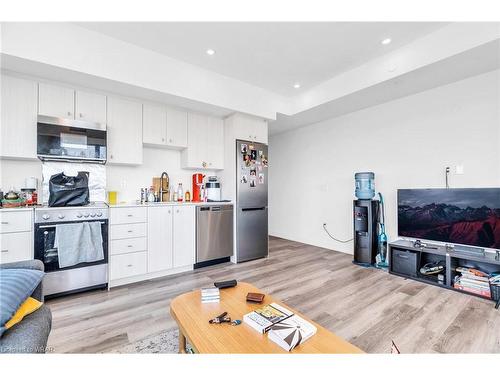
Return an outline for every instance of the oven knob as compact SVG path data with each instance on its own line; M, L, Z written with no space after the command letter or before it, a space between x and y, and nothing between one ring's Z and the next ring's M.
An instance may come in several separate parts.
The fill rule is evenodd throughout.
M95 217L96 215L96 213L91 213L90 215L91 217Z
M102 217L102 212L98 212L97 215L97 217Z
M86 213L85 212L84 217L88 218L86 217L89 217L89 213Z
M80 213L79 213L75 216L78 218L82 218L83 215Z
M60 219L64 219L65 216L63 214L59 214L58 217Z
M48 220L50 217L51 216L47 214L43 214L42 217L43 220Z

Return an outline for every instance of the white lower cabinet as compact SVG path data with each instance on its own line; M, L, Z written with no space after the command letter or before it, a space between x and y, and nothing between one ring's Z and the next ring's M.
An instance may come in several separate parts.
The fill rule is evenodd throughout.
M5 211L0 212L0 263L8 263L33 259L33 233L32 229L33 225L33 210L29 209L16 211L16 210L4 212Z
M147 273L147 252L134 252L130 253L117 255L111 255L110 272L110 280L114 280L141 275Z
M111 286L124 284L127 283L127 278L139 277L147 274L147 262L148 258L147 249L147 225L146 208L142 207L110 207L109 250L109 276Z
M110 286L120 285L183 271L192 267L195 262L195 205L164 205L144 207L110 207Z
M173 222L172 207L149 207L148 212L148 272L156 272L166 270L173 267Z
M32 259L32 245L31 247L32 239L32 232L7 233L0 234L0 263L7 263Z
M195 264L195 206L175 206L173 213L173 268L182 267Z

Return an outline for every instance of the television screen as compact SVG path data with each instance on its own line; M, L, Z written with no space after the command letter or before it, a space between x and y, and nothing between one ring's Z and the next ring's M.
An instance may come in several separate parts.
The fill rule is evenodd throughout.
M407 237L488 248L500 249L500 188L473 188L453 189L398 189L398 236Z

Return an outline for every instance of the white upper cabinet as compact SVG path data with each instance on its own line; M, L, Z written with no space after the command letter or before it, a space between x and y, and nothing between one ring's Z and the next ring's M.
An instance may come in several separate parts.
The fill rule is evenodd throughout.
M75 101L75 92L72 88L44 83L39 83L38 112L41 115L49 116L68 119L74 119Z
M39 83L38 104L38 114L48 116L68 119L72 120L74 119L84 121L106 124L106 97L105 95L82 91L77 91L67 87L44 83Z
M267 144L268 142L268 126L267 121L259 118L247 116L246 115L236 114L234 120L234 131L235 139L250 141Z
M143 104L143 143L145 144L162 146L167 144L167 113L165 107L159 105L147 104Z
M108 155L107 162L115 164L142 164L143 157L142 148L142 104L134 101L121 98L112 97L108 97L107 110L107 119Z
M186 111L184 111L172 108L167 108L167 146L175 148L186 148L188 144L188 115Z
M173 206L173 268L193 265L195 262L195 206Z
M166 270L173 267L173 211L176 207L148 207L148 272L156 272Z
M83 91L76 91L75 110L75 119L85 121L103 124L106 124L106 95L97 94Z
M224 165L224 128L222 119L213 117L208 117L208 132L207 137L208 147L207 154L208 164L208 168L213 169L223 169Z
M11 158L36 159L37 151L37 138L36 134L37 120L37 83L32 81L17 78L9 76L2 76L1 89L1 112L0 135L0 157Z
M187 118L188 116L186 111L179 110L160 105L151 104L147 103L143 107L144 112L143 117L143 142L145 145L160 146L173 149L183 149L187 147L187 135L188 131Z
M194 113L188 113L188 148L182 152L181 162L183 168L198 169L223 169L224 143L223 131L224 133L223 122L221 119Z

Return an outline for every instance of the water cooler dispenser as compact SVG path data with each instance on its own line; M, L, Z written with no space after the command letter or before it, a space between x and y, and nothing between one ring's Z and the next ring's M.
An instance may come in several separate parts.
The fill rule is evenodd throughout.
M375 196L374 173L370 172L355 173L355 179L356 187L355 194L358 199L353 201L354 244L354 263L365 265L374 265L376 262L377 248L378 244L377 237L377 220L379 212L379 200L371 200Z

